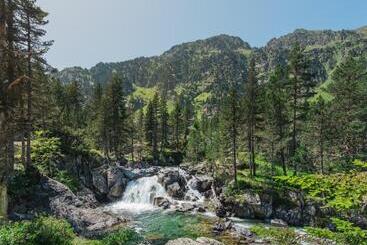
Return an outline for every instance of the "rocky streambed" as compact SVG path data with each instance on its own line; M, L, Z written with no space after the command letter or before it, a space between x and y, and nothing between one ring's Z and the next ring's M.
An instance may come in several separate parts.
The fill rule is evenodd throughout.
M61 183L43 176L37 188L36 195L31 201L16 205L12 210L13 219L25 219L32 218L33 213L26 210L51 214L68 220L79 234L86 237L95 237L120 227L130 226L139 231L150 243L158 245L168 244L205 244L203 241L212 242L207 244L217 244L212 239L220 240L225 244L263 244L268 242L257 238L248 228L257 223L267 223L268 225L285 226L289 223L296 224L307 215L312 216L318 214L308 204L301 201L300 196L290 195L294 202L300 204L289 207L278 205L273 193L256 193L249 190L244 192L242 201L229 198L224 195L221 187L215 186L212 178L204 174L174 167L167 167L129 168L116 165L106 165L93 170L81 190L75 193ZM176 240L183 237L190 238L191 243L185 243L190 240ZM203 236L208 238L196 239Z

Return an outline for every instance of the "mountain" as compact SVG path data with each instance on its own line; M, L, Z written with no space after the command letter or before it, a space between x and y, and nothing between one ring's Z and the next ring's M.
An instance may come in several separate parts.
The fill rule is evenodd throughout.
M266 81L270 72L278 65L286 64L291 47L296 41L305 48L305 53L311 61L312 79L320 84L328 80L331 73L338 63L346 56L362 56L367 57L367 27L363 27L356 30L344 30L338 31L326 30L314 31L298 29L292 33L276 38L271 39L263 48L253 48L238 37L223 35L216 36L206 39L177 45L159 56L149 57L142 57L122 62L110 63L99 63L90 69L85 69L78 67L67 68L53 74L57 78L66 83L75 80L79 81L86 92L96 83L105 84L111 77L114 71L124 79L127 90L133 93L137 91L141 94L149 94L149 90L156 88L165 88L171 93L178 93L185 91L187 95L193 98L209 94L219 94L231 82L241 82L246 76L247 63L250 55L255 55L257 59L257 66L260 78Z

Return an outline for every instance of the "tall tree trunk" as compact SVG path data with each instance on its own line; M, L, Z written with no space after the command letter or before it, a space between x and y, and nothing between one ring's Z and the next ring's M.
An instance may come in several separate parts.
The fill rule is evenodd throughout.
M234 124L232 126L232 133L233 131L232 138L232 144L233 162L233 167L234 179L236 189L238 187L237 174L237 144L236 139L237 135L235 121Z
M31 35L31 29L30 18L31 17L27 16L27 27L28 31L27 36L27 50L28 54L27 67L27 73L28 77L27 86L27 124L26 131L27 145L26 166L28 170L31 165L32 165L31 152L31 142L32 120L32 80L33 76L32 71L32 56Z
M295 175L297 175L298 169L298 165L294 158L296 153L297 143L297 136L296 132L297 128L296 129L297 111L297 96L298 92L297 83L297 78L295 77L294 85L293 98L293 112L292 131L292 160L294 167L294 171ZM297 74L296 71L295 74Z
M8 218L7 217L8 204L7 189L7 184L5 183L0 183L0 220Z

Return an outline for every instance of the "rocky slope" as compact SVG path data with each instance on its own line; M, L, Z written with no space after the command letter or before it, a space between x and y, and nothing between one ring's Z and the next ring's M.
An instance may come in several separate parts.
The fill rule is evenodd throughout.
M113 71L124 78L127 91L132 92L138 87L166 87L172 94L184 91L193 98L205 92L216 94L227 87L228 81L236 81L241 82L246 76L246 67L249 56L255 54L258 61L259 78L266 80L272 69L278 65L287 63L289 51L293 44L297 42L304 46L306 54L311 61L312 79L320 84L326 81L334 68L343 58L349 55L356 56L367 56L367 27L354 30L330 31L332 30L314 31L300 29L281 37L270 40L265 47L253 48L239 38L226 35L221 35L202 40L177 45L159 56L149 57L142 57L127 61L114 63L100 63L89 69L83 69L79 67L67 68L52 75L66 83L76 80L80 82L85 92L89 91L93 84L98 83L104 84L111 78Z

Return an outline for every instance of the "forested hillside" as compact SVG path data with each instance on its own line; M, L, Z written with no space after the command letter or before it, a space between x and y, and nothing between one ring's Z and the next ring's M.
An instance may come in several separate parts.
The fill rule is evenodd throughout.
M334 31L328 30L312 31L300 29L281 37L270 40L266 46L256 48L237 37L222 35L175 46L158 56L113 63L100 63L89 69L74 67L59 71L49 66L44 57L53 42L46 39L47 14L32 0L0 0L0 218L8 219L0 228L0 244L66 244L85 242L85 244L123 244L127 240L142 241L140 235L126 226L127 218L114 215L97 207L125 198L124 191L134 192L135 184L150 185L153 197L148 197L148 204L183 213L191 211L212 212L219 218L225 218L225 225L215 223L214 231L220 233L230 230L227 219L233 217L246 219L273 220L276 225L304 226L313 244L320 244L319 237L342 244L367 244L367 210L367 29ZM279 244L296 244L302 241L293 229L254 227L247 233L240 233L240 239L251 239L255 236ZM23 243L23 234L40 231ZM123 222L124 229L109 236L105 234L120 227ZM196 202L177 207L177 200ZM159 189L166 196L154 196ZM194 239L202 234L189 232ZM161 245L169 239L165 237L159 239ZM68 222L44 215L65 218ZM100 241L84 240L86 236ZM195 188L188 184L195 180ZM199 203L201 198L209 203Z

